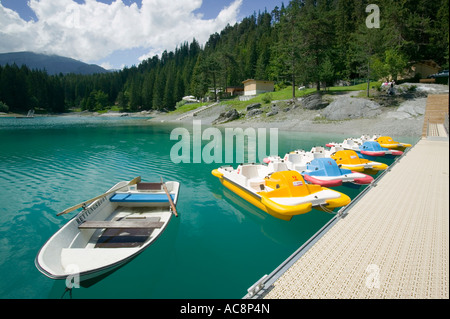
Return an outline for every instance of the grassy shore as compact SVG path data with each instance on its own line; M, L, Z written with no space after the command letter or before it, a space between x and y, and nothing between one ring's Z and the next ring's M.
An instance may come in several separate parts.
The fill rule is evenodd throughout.
M253 98L249 101L241 101L237 98L233 99L226 99L221 101L221 104L226 106L229 108L234 108L239 111L241 111L245 109L247 105L256 103L267 104L273 101L288 100L292 99L292 86L290 86L280 90L272 92L261 94ZM321 90L320 93L331 94L356 91L362 91L358 96L365 97L365 91L367 88L367 83L361 83L361 84L350 86L339 86L326 88ZM178 108L174 111L170 112L170 114L176 114L180 115L184 113L192 111L198 108L213 103L192 103L186 104ZM317 92L316 88L306 88L308 89L296 90L295 98L300 98ZM370 85L371 90L380 85L382 82L371 82Z
M192 115L194 110L206 104L190 104L173 112L153 114L150 122L157 123L173 122L185 125L191 123L193 119L201 120L203 125L211 125L219 116L223 112L235 109L242 115L237 119L223 124L215 124L219 127L239 127L278 128L284 131L316 132L325 133L340 133L352 136L359 136L363 134L378 134L396 136L421 136L427 94L448 94L448 86L424 84L406 83L400 91L407 89L412 86L418 91L417 97L402 98L401 94L394 97L388 97L385 93L379 91L380 82L371 82L369 99L376 103L381 102L377 116L363 116L339 120L330 120L325 117L322 110L312 110L301 107L292 107L292 87L269 93L259 95L248 101L230 100L223 100L212 107ZM338 87L332 87L320 91L323 95L322 99L330 103L337 99L353 98L358 99L367 99L367 83L362 83L354 86ZM262 115L247 117L246 106L255 103L261 103ZM296 91L296 99L318 91L314 89L305 89ZM274 103L279 112L271 116L266 116L271 109ZM387 103L382 99L388 99L391 103Z

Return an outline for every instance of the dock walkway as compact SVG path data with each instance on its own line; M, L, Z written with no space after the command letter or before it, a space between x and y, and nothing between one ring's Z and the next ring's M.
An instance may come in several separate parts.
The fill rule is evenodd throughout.
M334 299L427 298L434 299L449 298L449 145L448 138L439 139L424 137L410 150L391 166L387 172L365 191L359 200L353 201L342 216L337 216L307 243L268 276L255 285L244 298L293 299L309 298L318 299ZM448 110L448 94L446 107Z
M424 117L424 123L422 133L422 137L433 136L444 136L444 131L443 131L445 119L446 115L448 118L449 104L449 94L434 94L434 95L428 95L426 109Z

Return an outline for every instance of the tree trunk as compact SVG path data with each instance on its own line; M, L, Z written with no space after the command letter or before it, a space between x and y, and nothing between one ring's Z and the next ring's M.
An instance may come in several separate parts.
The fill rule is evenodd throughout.
M367 79L367 97L369 97L370 93L369 95L370 85L370 61L368 61Z
M295 99L296 89L295 79L295 75L293 75L292 78L292 97L293 101Z
M295 77L295 62L293 58L292 60L292 98L294 101L295 97L296 90Z
M217 102L217 93L216 80L216 76L214 71L212 74L213 78L214 94L214 101Z

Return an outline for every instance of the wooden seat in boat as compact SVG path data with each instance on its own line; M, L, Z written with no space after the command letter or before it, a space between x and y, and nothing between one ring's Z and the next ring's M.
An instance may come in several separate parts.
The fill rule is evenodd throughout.
M142 191L163 190L162 189L162 184L160 183L138 183L137 186L137 190Z
M95 245L95 248L128 248L141 246L149 237L155 228L161 228L165 223L158 221L161 219L156 217L152 217L145 220L132 220L132 221L124 219L118 221L94 222L96 221L91 221L92 227L88 223L87 227L94 228L106 228L98 239ZM107 226L105 227L94 227L96 226Z
M143 221L139 220L135 220L131 221L85 221L77 227L80 229L100 229L104 228L121 229L133 229L154 228L160 228L165 224L162 222L152 222L144 220Z
M142 245L148 238L151 234L155 228L126 229L121 229L107 228L103 233L98 239L95 245L95 248L127 248L138 247Z

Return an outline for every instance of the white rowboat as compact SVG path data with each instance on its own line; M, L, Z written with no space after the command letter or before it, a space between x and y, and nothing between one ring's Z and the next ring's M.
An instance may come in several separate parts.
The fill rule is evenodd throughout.
M178 182L170 181L163 183L138 183L132 186L130 182L122 181L113 186L110 190L87 206L68 222L45 243L36 256L35 263L38 270L48 277L54 279L65 279L70 276L78 275L81 281L91 279L116 269L132 259L153 243L165 229L172 217L172 209L176 208L170 204L176 205L180 186ZM168 192L170 195L172 204L169 199Z

